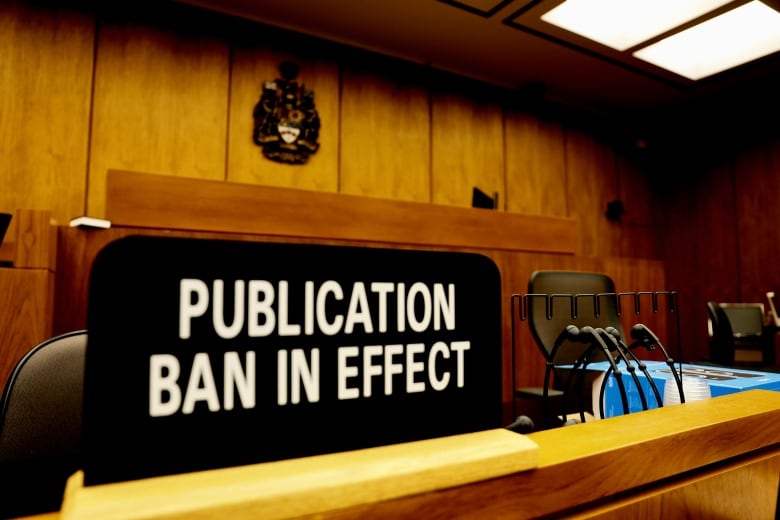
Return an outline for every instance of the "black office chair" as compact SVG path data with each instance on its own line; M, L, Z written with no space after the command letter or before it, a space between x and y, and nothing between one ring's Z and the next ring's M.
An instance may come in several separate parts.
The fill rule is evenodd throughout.
M61 507L66 480L80 468L80 450L84 365L87 337L86 331L76 331L52 338L35 346L18 362L7 381L0 405L0 517L4 518L56 511Z
M542 420L546 427L554 425L555 420L547 415L552 410L563 412L561 408L565 387L571 371L558 368L562 365L573 365L586 351L589 345L565 339L554 354L553 348L566 326L573 325L579 328L586 326L606 328L613 327L624 337L623 329L618 313L616 292L613 280L607 274L590 272L541 270L532 273L528 283L527 306L527 321L536 344L551 369L552 388L548 390L548 402L543 404L545 416ZM576 399L566 399L566 414L580 410L586 399L590 405L589 397L581 393L590 388L592 381L578 381L580 405L575 405ZM516 398L537 399L543 396L544 387L536 388L516 388ZM589 361L601 361L607 359L601 352L594 352ZM586 406L587 410L592 412L592 406ZM576 406L572 409L568 408L570 404Z
M742 366L758 368L772 368L775 363L774 340L773 333L764 326L764 307L762 303L723 303L708 301L706 305L709 319L710 351L710 362L726 366Z

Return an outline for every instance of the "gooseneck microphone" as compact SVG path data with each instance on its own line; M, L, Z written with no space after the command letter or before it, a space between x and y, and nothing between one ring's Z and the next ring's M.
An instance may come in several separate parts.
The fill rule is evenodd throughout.
M674 360L668 354L666 350L656 335L644 324L638 323L633 326L631 330L631 335L635 342L631 344L629 348L633 349L637 346L642 346L652 351L656 345L664 357L666 363L672 372L674 378L678 388L681 403L685 402L682 380L674 365Z
M633 380L638 392L643 410L647 410L648 408L646 397L640 381L636 373L636 368L630 361L628 356L618 340L613 334L602 328L597 328L594 330L613 347L619 358L618 363L621 360L625 362L627 369ZM604 396L611 368L607 370L601 386L600 395L600 401L602 408L604 404ZM613 326L609 328L616 332Z
M654 380L650 375L646 365L623 340L619 331L613 327L605 327L605 332L613 337L624 351L627 354L632 358L645 376L655 396L659 408L663 406L663 400L659 390Z

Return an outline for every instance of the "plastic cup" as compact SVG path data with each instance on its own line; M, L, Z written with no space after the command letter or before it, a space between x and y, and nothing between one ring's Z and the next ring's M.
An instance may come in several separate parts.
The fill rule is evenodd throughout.
M683 391L686 403L707 399L711 397L710 386L706 380L693 376L683 376L682 381ZM665 380L663 402L664 406L680 404L680 400L679 389L675 379L673 377Z

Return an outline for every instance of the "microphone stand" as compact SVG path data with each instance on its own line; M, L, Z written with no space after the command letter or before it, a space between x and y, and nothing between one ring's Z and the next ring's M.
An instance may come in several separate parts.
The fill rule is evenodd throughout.
M544 425L546 427L550 424L548 412L549 412L549 386L551 374L555 365L554 360L558 350L565 340L572 340L578 336L580 332L578 328L573 324L565 327L557 337L551 350L549 359L546 363L546 368L544 377L543 390L542 409ZM565 396L566 390L563 391Z
M580 375L579 382L580 380L580 416L581 422L585 422L584 407L584 397L583 399L584 388L585 372L590 361L589 357L593 349L589 348L582 356L575 361L570 372L569 373L564 386L564 395L570 390L573 378L579 371ZM566 406L565 399L562 399L563 411L563 416L566 417Z

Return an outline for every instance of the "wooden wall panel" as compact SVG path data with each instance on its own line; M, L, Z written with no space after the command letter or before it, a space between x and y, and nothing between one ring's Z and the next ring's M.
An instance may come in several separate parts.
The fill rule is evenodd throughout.
M780 259L780 243L777 230L780 222L778 175L780 171L780 137L773 143L764 143L742 155L736 160L734 168L735 184L735 206L738 243L739 295L741 301L753 301L766 303L765 296L766 291L780 291L780 272L776 269L777 259Z
M489 195L498 194L500 207L504 205L504 173L502 109L499 103L489 100L483 95L475 96L447 90L437 90L432 99L432 202L440 204L470 207L472 203L472 191L475 186Z
M563 127L559 123L544 120L533 115L510 111L505 114L506 191L505 202L507 211L565 217L568 217L567 182L564 137Z
M206 21L194 16L188 18L186 26L174 14L167 16L162 6L147 18L135 19L129 13L113 12L100 18L96 62L89 176L88 213L100 217L104 214L105 178L108 168L122 168L201 178L225 179L228 106L229 45L205 26Z
M238 44L233 51L230 102L230 123L228 143L228 181L334 192L338 190L339 97L339 69L335 62L311 57L265 46L266 45ZM315 92L315 104L321 123L319 138L320 147L310 158L308 164L294 165L278 163L265 158L260 147L252 141L254 107L260 98L264 82L280 78L279 65L284 61L292 61L299 66L298 82Z
M51 336L52 330L54 274L47 269L0 269L0 346L0 388L4 387L7 379L17 362L33 347Z
M608 202L617 198L617 177L614 150L596 137L576 129L568 129L566 135L567 177L567 195L569 203L569 216L579 221L581 236L579 253L585 256L610 256L619 254L619 247L616 243L618 224L607 220L605 213Z
M17 208L41 209L50 210L57 222L64 223L84 210L94 30L94 20L91 15L60 8L49 8L27 2L3 1L0 5L0 135L0 212L14 213ZM9 231L8 240L14 240L13 231Z
M379 72L378 66L355 62L348 65L343 72L341 102L340 174L339 191L343 193L411 201L430 202L430 124L429 95L425 84L405 73L404 69L388 65L386 72Z
M682 344L685 359L694 361L708 356L708 346L706 301L738 301L738 283L739 279L737 225L735 220L734 181L731 166L724 163L690 179L680 176L667 217L667 221L663 236L664 255L669 285L679 291Z
M0 388L3 388L16 363L35 345L51 337L54 312L55 269L57 264L57 227L51 225L50 211L18 210L14 215L11 226L17 239L14 243L4 242L3 250L9 253L8 257L3 259L13 265L0 267Z
M676 290L667 284L664 262L656 260L609 257L600 260L602 271L611 275L619 293L638 293L638 313L633 298L621 298L621 321L626 336L625 343L631 343L630 331L633 326L639 323L644 324L657 335L660 341L673 358L679 359L678 353L680 349L678 333L679 328L678 319L679 294L675 300L673 295L659 294ZM651 352L644 350L636 352L641 358L661 361L665 359L659 350ZM658 292L655 303L651 294L642 293Z
M619 237L616 242L617 249L612 254L627 257L661 259L662 255L659 245L658 217L662 215L664 210L659 206L654 185L648 177L648 173L642 166L642 161L618 153L617 160L617 166L618 188L617 199L623 202L626 212L621 218L618 226L613 226Z
M645 179L631 156L616 164L614 146L599 140L594 131L569 128L566 123L514 112L502 114L505 99L483 85L441 78L426 68L340 48L316 44L295 34L280 40L251 27L249 38L233 30L241 24L176 3L152 11L130 6L95 6L93 14L41 7L39 2L4 1L0 6L0 110L0 151L8 158L0 168L0 211L13 211L18 207L49 208L60 223L85 210L96 216L104 215L106 170L120 169L310 189L392 199L470 206L472 186L499 194L499 205L507 211L576 218L581 231L579 253L586 257L629 256L654 259L652 209L643 197ZM313 89L322 122L320 149L306 166L288 166L267 161L251 140L251 112L259 97L262 80L276 78L280 61L290 58L301 66L300 80ZM629 212L622 224L607 222L604 212L607 200L622 197ZM724 264L715 264L709 276L677 277L686 289L716 279ZM682 275L699 267L685 255L674 257ZM698 241L704 259L703 238L690 227L684 239ZM743 171L765 170L747 161ZM758 177L768 182L772 166ZM708 208L716 208L720 199L712 198ZM708 226L706 216L697 221Z
M649 176L653 174L643 167L643 159L636 153L630 155L619 152L616 155L617 178L618 188L617 198L623 202L626 212L621 221L630 224L640 226L652 226L656 224L658 212L662 211L658 206L655 184Z

